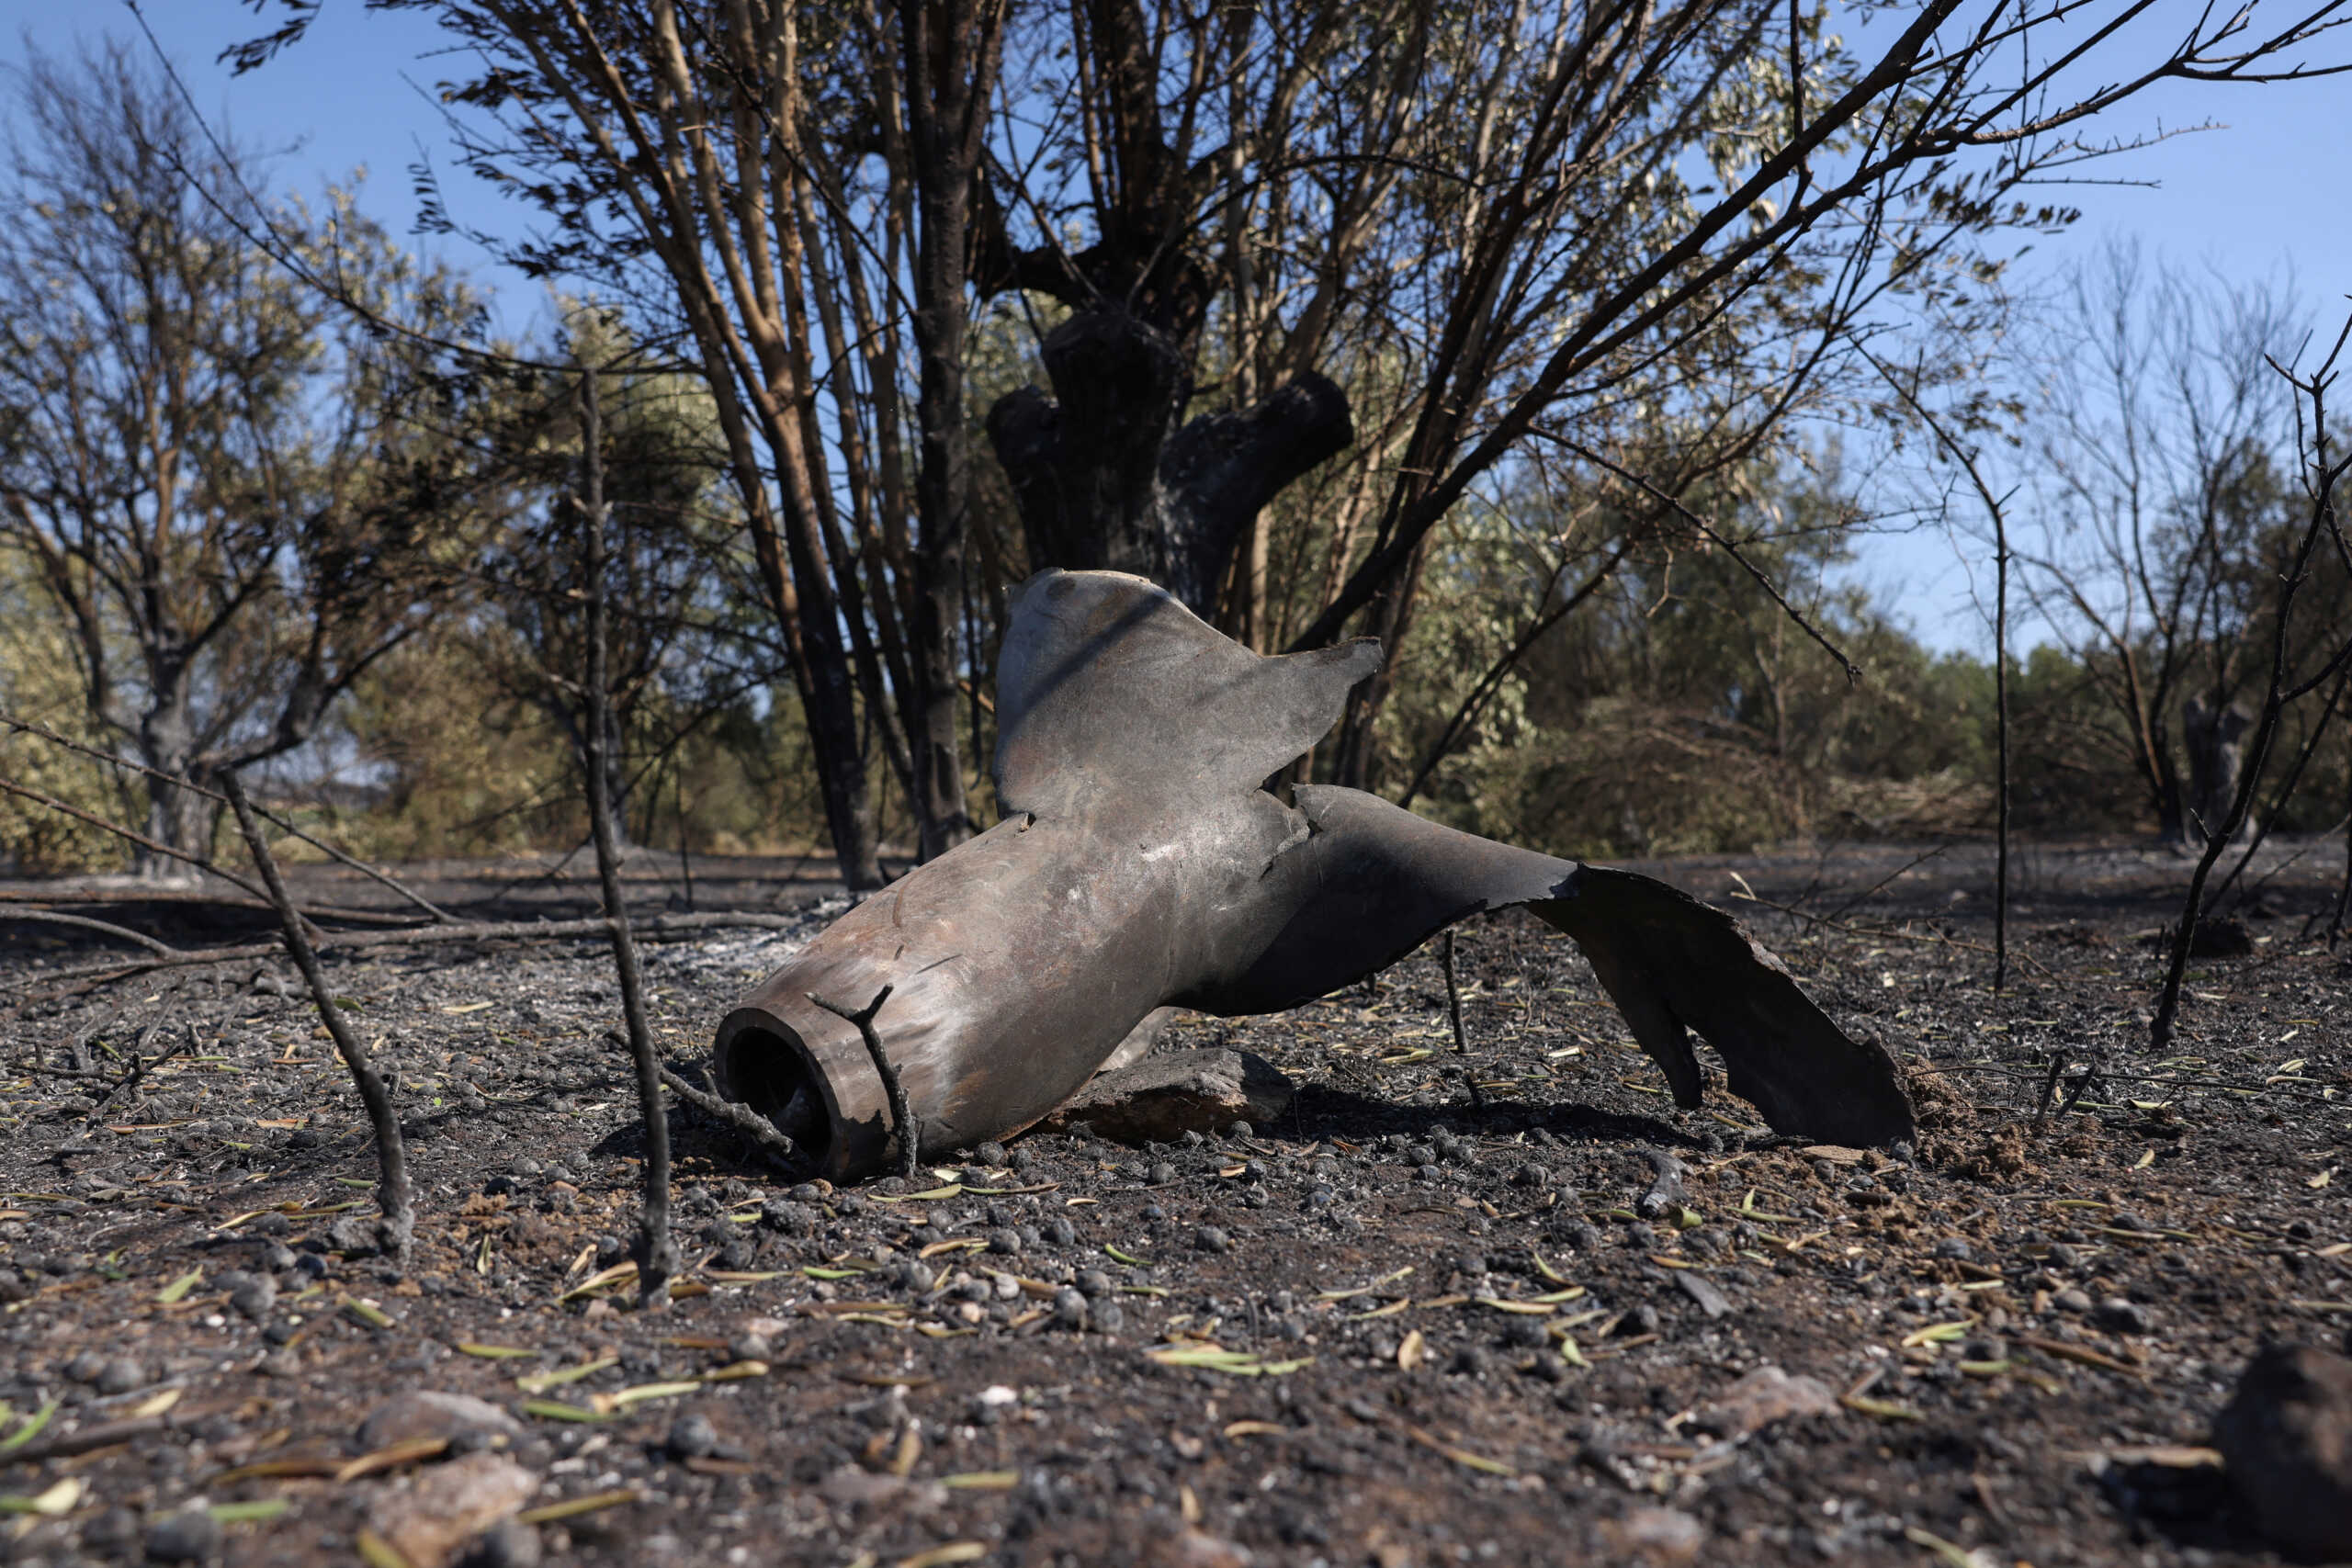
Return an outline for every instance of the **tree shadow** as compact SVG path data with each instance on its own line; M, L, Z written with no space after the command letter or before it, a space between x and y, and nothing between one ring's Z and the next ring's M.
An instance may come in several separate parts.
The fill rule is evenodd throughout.
M1356 1144L1392 1134L1424 1136L1442 1125L1460 1134L1486 1136L1511 1136L1538 1130L1568 1142L1654 1144L1692 1148L1701 1146L1699 1138L1656 1118L1606 1111L1577 1101L1541 1105L1516 1100L1487 1099L1476 1104L1416 1105L1383 1100L1320 1083L1302 1085L1278 1128L1261 1129L1298 1137L1339 1137Z

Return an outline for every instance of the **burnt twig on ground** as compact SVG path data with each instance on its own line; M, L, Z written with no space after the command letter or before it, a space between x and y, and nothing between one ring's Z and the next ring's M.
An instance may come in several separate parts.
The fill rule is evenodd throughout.
M888 1062L873 1022L894 987L885 985L864 1009L855 1011L809 993L808 1002L850 1022L856 1028L885 1089L899 1145L900 1175L912 1177L920 1160L921 1123L910 1109L907 1094L894 1066Z
M2056 1089L2068 1060L2068 1053L2063 1048L2053 1047L2048 1069L2043 1080L2035 1112L2034 1122L2037 1132L2043 1126L2056 1092Z
M0 726L33 736L92 760L164 781L205 798L225 802L225 795L183 778L75 741L42 725L0 709ZM397 879L305 831L273 813L256 807L257 815L277 828L402 897L437 921L451 922L456 919Z
M241 782L233 772L222 774L224 790L279 919L285 945L302 975L321 1018L354 1081L370 1120L377 1145L379 1172L379 1236L387 1251L405 1262L413 1233L414 1214L401 1133L387 1090L325 983L314 952Z
M116 1100L127 1093L135 1095L145 1076L185 1051L199 1043L198 1028L194 1021L187 1021L182 1039L167 1047L150 1060L141 1055L143 1040L135 1046L128 1073L85 1114L85 1121L95 1123Z
M607 922L600 919L557 921L519 921L417 927L367 932L319 932L313 939L314 950L348 950L478 941L545 941L606 935ZM269 957L282 951L278 942L266 942L210 949L175 950L172 957L149 960L123 959L50 971L32 970L0 981L0 987L85 980L100 981L130 978L158 970ZM658 916L632 931L637 937L667 937L713 929L736 928L795 930L805 922L792 917L756 912Z
M167 959L184 956L180 951L151 936L110 922L49 909L26 909L0 908L0 920L17 920L60 925L96 931L107 936L131 943Z
M668 1066L661 1067L661 1079L672 1092L699 1111L746 1137L783 1168L797 1174L807 1163L797 1144L764 1117L747 1105L729 1100L696 1086Z

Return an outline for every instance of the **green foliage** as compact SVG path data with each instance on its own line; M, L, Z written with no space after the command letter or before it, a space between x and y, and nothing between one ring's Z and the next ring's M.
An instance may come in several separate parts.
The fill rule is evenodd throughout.
M40 600L21 558L0 550L0 708L86 745L98 746L104 739L90 719L74 671L70 642L52 617L41 613ZM123 840L15 795L0 793L0 874L34 875L119 868L124 861ZM0 777L96 815L119 818L123 802L107 767L42 739L0 727Z
M1462 702L1529 623L1538 593L1552 606L1623 547L1629 553L1590 601L1539 639L1498 686L1471 740L1437 768L1425 810L1464 828L1586 855L1737 851L1805 835L1883 835L1972 828L1989 818L1993 699L1990 667L1962 656L1932 658L1857 588L1835 584L1856 516L1827 462L1823 471L1753 467L1692 494L1689 502L1866 674L1850 685L1836 661L1764 592L1730 549L1623 496L1571 523L1537 497L1460 523L1431 558L1380 755L1392 793L1435 745ZM1590 539L1555 573L1527 543L1580 526Z

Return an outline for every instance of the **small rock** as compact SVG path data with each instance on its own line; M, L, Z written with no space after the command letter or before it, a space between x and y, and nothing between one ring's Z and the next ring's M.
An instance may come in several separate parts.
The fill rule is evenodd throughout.
M1525 1316L1511 1316L1506 1322L1498 1337L1503 1346L1518 1348L1543 1348L1549 1343L1549 1330L1542 1320Z
M464 1568L537 1568L543 1557L543 1543L538 1529L511 1517L499 1521L475 1540L461 1561Z
M1599 1247L1603 1239L1603 1234L1598 1226L1580 1217L1570 1217L1554 1224L1552 1234L1555 1238L1577 1251L1589 1252Z
M139 1362L129 1358L119 1357L107 1359L93 1382L96 1392L103 1396L122 1394L142 1386L149 1381L147 1371Z
M262 1252L260 1260L263 1267L274 1273L281 1273L295 1269L299 1263L295 1254L282 1243L272 1241Z
M1650 1506L1632 1507L1623 1517L1600 1526L1600 1535L1621 1560L1629 1558L1638 1562L1668 1564L1686 1562L1695 1559L1707 1541L1707 1528L1695 1517L1677 1509Z
M1039 1124L1046 1132L1067 1131L1077 1121L1091 1122L1096 1135L1128 1144L1177 1142L1187 1129L1205 1133L1223 1126L1230 1132L1238 1114L1270 1121L1286 1111L1294 1090L1289 1079L1269 1063L1250 1054L1228 1049L1167 1052L1099 1075Z
M1022 1239L1016 1228L1002 1225L987 1232L988 1250L993 1254L1007 1256L1018 1254L1022 1249Z
M680 1416L672 1423L663 1446L671 1455L681 1460L708 1457L718 1451L721 1444L715 1428L707 1416L698 1412L690 1412Z
M1124 1308L1114 1298L1091 1304L1090 1311L1093 1326L1104 1334L1114 1334L1124 1328L1125 1321Z
M1723 1291L1705 1276L1688 1269L1678 1269L1673 1271L1676 1283L1701 1309L1708 1318L1719 1318L1732 1312L1732 1303Z
M94 1382L107 1364L106 1358L92 1350L85 1349L70 1358L59 1370L60 1375L71 1382L85 1383Z
M878 1507L906 1499L925 1511L944 1506L950 1495L937 1483L918 1482L887 1474L867 1472L854 1465L844 1465L829 1474L817 1490L829 1502L843 1506Z
M164 1516L149 1528L145 1543L146 1555L153 1561L170 1563L205 1562L216 1556L222 1547L224 1529L202 1507L189 1507Z
M414 1568L446 1568L460 1545L517 1511L537 1492L538 1477L505 1457L477 1451L421 1472L411 1487L380 1495L370 1511L370 1525Z
M1636 1212L1647 1218L1660 1218L1668 1208L1682 1203L1686 1195L1684 1183L1687 1168L1679 1158L1663 1149L1649 1147L1642 1151L1653 1168L1652 1185L1636 1202Z
M250 1320L258 1322L266 1317L277 1297L277 1285L274 1279L265 1275L249 1278L236 1286L231 1292L230 1303L232 1308Z
M83 1526L80 1534L83 1550L110 1557L130 1555L131 1550L141 1539L141 1522L137 1512L126 1506L117 1506L106 1509Z
M1073 1329L1084 1327L1088 1317L1088 1302L1084 1295L1072 1287L1065 1286L1057 1289L1052 1300L1056 1322Z
M1744 1437L1783 1419L1800 1416L1836 1415L1839 1408L1835 1393L1817 1380L1805 1375L1791 1376L1777 1365L1765 1365L1747 1373L1731 1385L1718 1400L1699 1413L1699 1423L1727 1437Z
M2090 1313L2094 1306L2093 1299L2086 1292L2075 1287L2058 1292L2052 1298L2052 1303L2062 1311L2079 1315Z
M337 1220L329 1227L326 1238L331 1248L351 1258L370 1255L379 1248L374 1223L347 1215Z
M358 1430L357 1440L362 1452L374 1452L404 1441L435 1438L454 1440L462 1433L481 1432L518 1441L524 1430L514 1417L500 1406L470 1395L433 1390L413 1390L395 1395L374 1407Z
M1230 1238L1224 1230L1215 1225L1202 1225L1195 1232L1194 1242L1198 1249L1213 1253L1224 1253L1229 1251L1232 1244Z
M1213 1536L1188 1526L1157 1509L1146 1519L1136 1542L1134 1562L1140 1568L1249 1568L1256 1560L1250 1549L1225 1538Z
M745 1331L730 1340L728 1349L730 1359L737 1361L768 1361L774 1358L773 1343L767 1336L754 1331Z
M1948 1236L1938 1241L1932 1250L1932 1256L1938 1258L1962 1261L1973 1261L1974 1253L1971 1244L1964 1238L1957 1236Z
M2098 1303L2092 1314L2092 1319L2096 1325L2110 1332L2121 1334L2143 1334L2151 1327L2151 1314L2140 1305L2123 1298L2109 1298Z
M2261 1532L2287 1551L2308 1560L2332 1562L2352 1559L2352 1359L2313 1348L2273 1343L2256 1355L2214 1425L2215 1444L2224 1457L2227 1477L2251 1510Z

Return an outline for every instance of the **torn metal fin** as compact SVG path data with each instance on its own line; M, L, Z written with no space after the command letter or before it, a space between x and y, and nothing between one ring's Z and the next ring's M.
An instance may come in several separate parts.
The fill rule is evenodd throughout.
M1380 667L1380 645L1370 637L1300 655L1260 656L1222 635L1148 581L1119 573L1054 571L1040 572L1015 590L999 661L995 777L1001 809L1051 818L1080 812L1131 814L1141 803L1227 807L1315 744L1338 720L1350 690Z
M1753 1103L1774 1130L1854 1147L1883 1145L1916 1134L1916 1118L1892 1060L1879 1044L1850 1037L1809 998L1779 958L1752 940L1733 917L1667 885L1626 871L1581 866L1575 898L1533 902L1531 910L1577 942L1646 1052L1666 1069L1681 1105L1696 1105L1698 1085L1684 1027L1706 1038L1723 1058L1730 1091Z
M1248 969L1178 998L1182 1004L1228 1015L1277 1010L1343 987L1388 964L1471 913L1523 906L1577 942L1642 1046L1666 1075L1679 1107L1698 1106L1704 1079L1688 1036L1695 1029L1723 1057L1729 1089L1756 1105L1774 1130L1860 1147L1913 1135L1916 1122L1891 1061L1877 1045L1853 1041L1812 1002L1777 958L1748 938L1733 918L1668 885L1628 872L1580 864L1447 829L1361 791L1309 785L1295 795L1313 829L1310 840L1278 864L1289 907L1287 921Z

